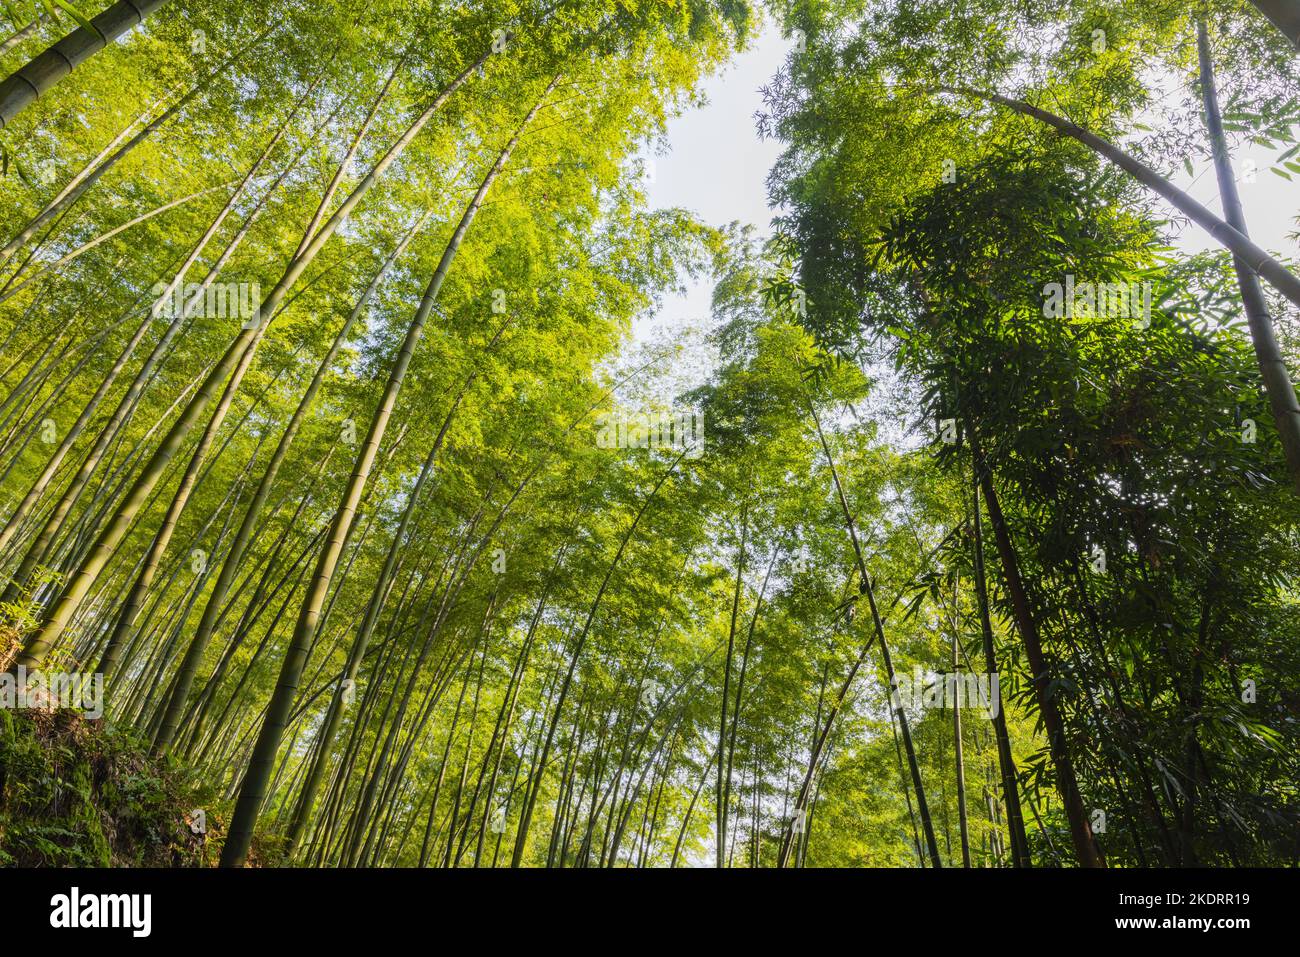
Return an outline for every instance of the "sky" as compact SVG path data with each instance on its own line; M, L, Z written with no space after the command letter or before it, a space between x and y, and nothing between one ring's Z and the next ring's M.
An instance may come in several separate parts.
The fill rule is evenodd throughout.
M767 205L766 178L782 149L774 140L760 141L755 131L754 114L762 108L761 88L777 73L794 41L783 38L770 22L747 50L702 84L706 105L688 110L667 124L667 154L647 154L650 172L645 188L650 205L655 208L686 208L710 225L723 226L734 220L755 225L766 236L772 215ZM709 326L712 283L707 277L691 285L686 296L669 295L656 313L639 318L633 328L633 341L640 345L669 340L684 330L698 330Z
M779 71L793 42L782 38L773 25L767 24L748 50L731 61L720 73L706 79L702 86L707 105L690 110L669 122L667 136L670 150L666 155L654 157L654 174L647 190L651 204L658 207L684 206L695 210L707 221L719 225L736 218L765 228L771 221L766 202L766 176L780 153L780 144L774 140L761 141L756 134L754 116L762 107L760 90Z
M1290 235L1300 229L1294 219L1300 211L1300 177L1290 183L1269 170L1285 147L1272 151L1254 144L1237 144L1233 148L1236 178L1251 238L1266 249L1290 257L1300 255L1300 248ZM1193 166L1193 175L1189 176L1181 168L1173 178L1174 183L1221 218L1222 206L1212 165L1207 161ZM1189 252L1199 252L1219 246L1204 230L1189 224L1179 233L1177 245Z
M782 66L794 40L782 37L770 21L746 51L701 85L706 102L669 121L666 132L667 153L648 155L651 170L645 189L652 208L685 207L713 226L722 226L734 220L755 225L765 236L770 229L772 212L767 205L766 176L782 150L780 142L758 140L753 115L763 107L760 90ZM1289 256L1300 256L1300 246L1289 236L1299 228L1294 219L1300 207L1300 176L1290 183L1268 170L1282 149L1271 151L1257 145L1243 144L1234 147L1238 183L1252 239L1265 248ZM682 339L695 344L701 331L709 327L712 282L707 277L693 284L685 295L667 296L660 308L633 323L633 344L644 347ZM1180 167L1172 180L1217 215L1223 215L1214 173L1209 160L1194 164L1191 176ZM1218 245L1202 230L1190 222L1175 230L1174 244L1190 254L1210 249ZM687 363L686 386L700 383L712 366L707 356L701 362ZM1165 205L1172 219L1176 212Z

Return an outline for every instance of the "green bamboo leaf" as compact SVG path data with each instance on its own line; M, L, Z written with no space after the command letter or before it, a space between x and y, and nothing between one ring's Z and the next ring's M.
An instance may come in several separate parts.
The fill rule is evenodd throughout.
M53 0L54 3L71 17L79 26L96 34L103 38L103 34L94 25L91 20L68 0Z

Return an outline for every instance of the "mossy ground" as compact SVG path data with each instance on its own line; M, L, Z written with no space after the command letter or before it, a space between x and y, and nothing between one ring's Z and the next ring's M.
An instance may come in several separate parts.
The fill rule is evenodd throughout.
M141 741L101 720L88 720L77 711L0 710L0 865L13 867L114 866L158 867L203 866L214 863L219 845L214 841L220 818L212 796L185 768L151 756ZM191 827L192 811L205 808L206 832L197 835Z

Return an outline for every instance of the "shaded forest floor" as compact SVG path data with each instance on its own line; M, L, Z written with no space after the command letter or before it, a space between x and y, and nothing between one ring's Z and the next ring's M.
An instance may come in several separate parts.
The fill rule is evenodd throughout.
M101 719L89 720L73 710L44 711L0 709L0 867L114 866L163 867L215 865L219 847L212 795L195 773L172 760L152 757L141 740ZM202 827L193 811L206 808Z

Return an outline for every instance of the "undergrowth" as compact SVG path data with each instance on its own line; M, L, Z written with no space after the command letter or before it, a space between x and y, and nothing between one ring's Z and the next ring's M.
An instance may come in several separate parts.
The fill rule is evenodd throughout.
M0 710L0 867L208 866L216 860L219 819L213 794L186 768L152 756L141 741L101 720L89 720L77 711ZM202 825L194 812L205 808Z

